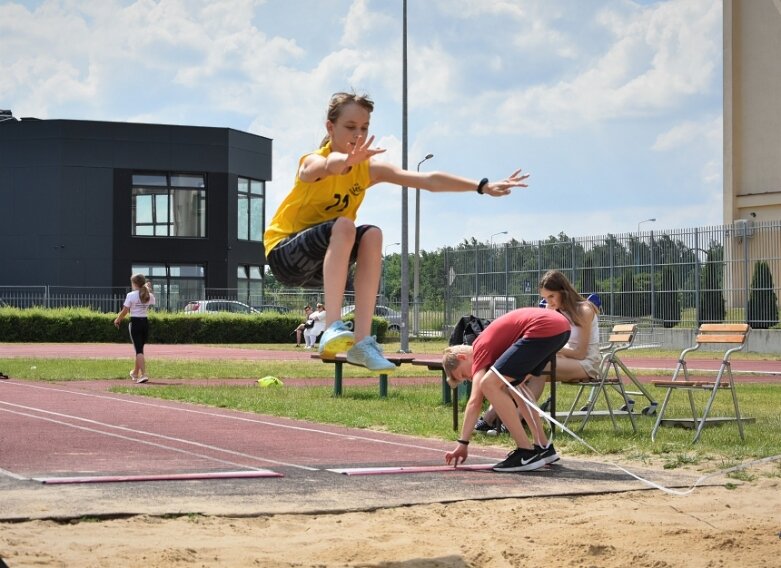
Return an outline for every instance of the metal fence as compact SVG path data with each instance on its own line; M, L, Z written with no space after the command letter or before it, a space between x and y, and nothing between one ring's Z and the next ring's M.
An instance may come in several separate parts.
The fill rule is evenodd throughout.
M410 337L447 337L456 321L463 315L470 313L491 319L511 309L539 304L537 284L545 271L556 268L564 272L582 294L598 293L602 302L602 322L606 327L617 321L642 322L647 343L653 343L654 330L669 327L693 327L708 321L749 322L755 330L777 326L781 278L781 221L763 222L741 221L731 225L570 238L563 235L543 241L447 248L443 252L444 287L439 308L427 309L411 301L408 322ZM0 303L18 307L85 307L104 312L119 312L128 288L63 287L51 286L0 287ZM255 293L252 289L205 289L203 298L180 298L172 290L155 288L159 310L180 311L188 299L228 299L268 308L279 307L303 314L303 305L324 301L322 290L287 289ZM378 297L384 317L400 320L400 302ZM348 293L345 305L355 303Z
M607 322L621 320L646 322L649 327L694 327L703 322L749 322L756 330L778 325L778 299L781 293L781 221L759 223L741 221L732 225L605 235L578 238L560 237L538 242L448 250L445 263L447 283L445 320L451 324L466 312L490 319L516 307L538 305L537 283L548 269L562 270L582 294L598 293L602 302L603 319Z

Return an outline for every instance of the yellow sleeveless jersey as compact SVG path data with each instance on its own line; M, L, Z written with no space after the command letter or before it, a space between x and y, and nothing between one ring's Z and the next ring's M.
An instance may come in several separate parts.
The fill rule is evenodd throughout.
M284 238L308 228L339 217L346 217L355 221L358 209L370 184L369 160L353 166L348 173L341 175L334 175L309 183L303 182L296 176L294 187L280 205L264 234L264 243L266 255ZM332 151L329 143L313 153L326 157ZM309 154L300 157L299 168L302 162Z

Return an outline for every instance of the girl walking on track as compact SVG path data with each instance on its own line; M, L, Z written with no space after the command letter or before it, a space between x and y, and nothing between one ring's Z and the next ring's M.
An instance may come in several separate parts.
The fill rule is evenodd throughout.
M508 195L513 187L526 187L527 175L518 170L505 179L496 181L469 179L442 172L413 172L373 158L386 150L372 147L375 137L368 134L374 102L365 95L342 92L333 95L329 104L325 125L327 133L319 149L300 157L293 188L280 205L264 235L265 250L268 263L276 279L288 286L324 289L324 303L328 306L325 331L319 345L320 356L331 357L346 350L348 362L379 372L395 369L395 365L383 357L381 349L370 333L380 278L382 254L382 231L374 225L356 225L357 213L368 189L378 183L387 183L437 192L474 192L496 197ZM355 329L351 332L340 318L349 267L356 264L354 283L355 291Z
M134 368L130 373L131 379L138 383L144 383L148 381L145 366L144 347L148 339L149 330L148 315L148 308L155 304L155 298L152 292L152 283L148 282L143 274L136 274L131 277L131 284L133 291L127 294L123 307L114 321L114 325L118 328L125 317L130 314L129 332L135 351L135 363Z

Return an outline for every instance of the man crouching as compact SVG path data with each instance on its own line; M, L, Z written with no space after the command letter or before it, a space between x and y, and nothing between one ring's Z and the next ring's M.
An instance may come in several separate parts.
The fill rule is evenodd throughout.
M466 406L460 440L455 450L445 454L445 463L457 465L466 461L470 437L482 410L484 398L491 403L517 445L516 449L510 452L505 460L493 467L493 471L506 472L531 471L557 461L559 457L545 435L540 418L502 381L497 372L518 389L530 400L535 400L523 384L527 375L540 376L549 360L566 344L570 334L571 324L563 315L554 310L545 310L535 307L516 309L497 318L477 337L472 346L459 345L446 348L443 355L443 366L452 389L464 380L473 382L470 398ZM530 428L535 443L529 441L521 421L521 415Z

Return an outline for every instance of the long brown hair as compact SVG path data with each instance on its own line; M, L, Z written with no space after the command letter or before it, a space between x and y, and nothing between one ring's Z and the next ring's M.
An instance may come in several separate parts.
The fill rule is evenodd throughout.
M150 292L146 285L146 277L142 274L138 273L131 276L131 281L137 288L139 292L139 297L142 303L145 304L149 302L150 298Z
M341 114L344 107L349 104L354 103L359 105L365 109L371 114L374 108L374 102L365 94L359 95L353 92L338 92L333 94L330 100L327 113L327 120L334 124ZM325 146L330 140L330 135L326 134L319 147Z
M560 311L567 315L575 326L581 326L583 322L579 309L579 305L586 300L575 290L571 283L563 273L557 270L548 270L540 280L538 288L561 293L561 306ZM587 305L597 313L596 307L589 301Z

